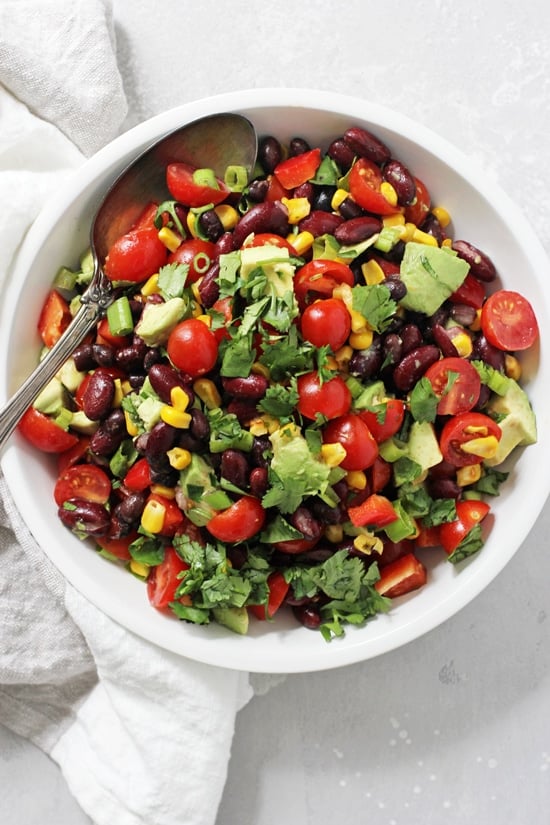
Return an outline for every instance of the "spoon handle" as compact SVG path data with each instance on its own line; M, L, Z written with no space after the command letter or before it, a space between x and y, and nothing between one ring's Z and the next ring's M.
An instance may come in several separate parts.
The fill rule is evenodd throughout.
M103 311L102 307L93 302L82 304L66 331L40 362L36 368L0 411L0 451L16 427L20 419L45 386L56 374L82 340L94 327Z

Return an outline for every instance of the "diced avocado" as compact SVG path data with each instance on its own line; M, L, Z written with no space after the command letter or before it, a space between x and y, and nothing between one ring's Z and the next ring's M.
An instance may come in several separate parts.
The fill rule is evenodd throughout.
M148 346L158 346L166 343L171 332L180 320L184 317L189 306L188 302L179 297L173 297L163 303L146 305L135 330L136 334L143 339Z
M249 615L246 607L217 607L212 610L213 616L218 623L226 627L236 633L243 635L247 634L249 623Z
M161 419L161 410L165 405L160 399L152 396L145 397L142 401L138 395L138 400L136 404L136 411L143 424L145 430L150 431Z
M411 242L405 244L405 250L400 268L401 279L407 288L407 293L400 303L406 309L422 313L428 316L432 315L443 303L464 282L469 270L469 264L458 256L452 249Z
M33 407L40 412L47 415L57 415L67 404L67 394L65 389L58 377L53 377L43 389L33 403Z
M512 451L515 447L532 444L537 441L537 429L535 415L530 402L525 392L514 379L510 379L505 395L495 395L489 402L487 412L498 416L498 423L502 432L497 453L492 459L485 459L485 464L489 466L495 466L501 463ZM501 420L500 416L504 416Z
M246 280L252 271L261 267L274 291L275 295L282 297L293 291L294 266L289 262L289 253L288 249L266 244L265 246L247 247L241 250L241 263L240 272L242 279Z
M431 467L440 463L443 458L433 426L430 422L424 421L420 422L414 421L410 427L409 438L407 443L408 453L408 457L422 467L423 472Z
M75 393L79 386L85 376L85 373L78 370L72 357L65 362L56 376L70 393Z
M99 423L88 418L83 411L80 410L73 412L70 424L71 428L84 435L92 435L98 429Z
M196 525L203 526L215 515L215 508L205 498L215 492L212 469L206 460L197 454L193 452L190 463L180 474L180 485L187 502L185 510L187 516Z

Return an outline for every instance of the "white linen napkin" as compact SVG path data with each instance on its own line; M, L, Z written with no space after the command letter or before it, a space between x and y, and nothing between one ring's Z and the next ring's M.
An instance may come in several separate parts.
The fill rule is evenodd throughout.
M208 666L168 653L139 638L110 620L65 582L41 550L23 522L0 473L0 722L38 745L58 763L76 799L96 825L214 825L227 771L236 713L253 695L247 674ZM126 115L126 102L116 61L109 3L98 0L4 1L0 8L0 156L0 290L22 238L51 191L89 155L117 134Z

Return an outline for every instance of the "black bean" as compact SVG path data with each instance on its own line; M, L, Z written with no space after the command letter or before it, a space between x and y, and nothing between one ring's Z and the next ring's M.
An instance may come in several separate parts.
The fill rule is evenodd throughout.
M293 526L302 533L303 537L309 540L318 540L322 534L322 527L318 519L316 519L311 510L304 506L299 506L290 517L290 521Z
M100 366L110 367L114 364L116 351L114 347L103 344L94 343L92 346L92 352L95 363Z
M145 355L144 347L133 344L128 346L119 348L116 352L114 358L116 365L126 372L129 373L136 372L143 368L143 363Z
M348 220L362 216L364 212L360 206L350 197L346 197L338 207L338 211L345 220Z
M355 152L343 138L338 138L332 142L328 148L327 153L332 160L339 166L342 171L346 172L351 166L355 158Z
M120 501L113 510L119 519L128 524L132 524L139 521L147 498L146 493L142 492L131 492Z
M259 178L251 181L246 191L246 195L249 200L255 203L259 203L264 200L269 188L269 181L265 178Z
M397 302L401 301L405 296L407 292L407 288L405 284L398 275L390 275L381 283L390 291L390 295L393 300Z
M272 173L277 165L283 160L283 152L281 144L274 136L267 136L262 138L259 142L257 158L264 171L268 174Z
M332 201L336 188L335 186L325 185L316 185L314 188L313 196L311 204L313 210L318 210L326 212L332 212Z
M371 345L368 349L356 351L350 360L349 367L350 374L363 379L367 379L375 377L379 371L383 362L382 341L380 337L375 337Z
M405 324L400 331L400 336L402 343L402 353L403 355L415 348L421 346L423 339L422 333L417 324Z
M297 156L303 154L308 151L310 151L310 144L304 139L300 137L295 137L290 140L289 146L289 157Z
M198 223L199 228L209 241L214 242L218 241L224 233L224 227L217 213L212 209L203 212L199 214Z
M96 364L93 354L93 349L92 344L87 343L81 345L75 349L72 355L77 371L86 372L92 370L96 365Z
M473 339L473 346L472 357L483 361L496 370L503 371L504 367L504 352L490 344L484 335L480 334Z
M450 312L450 317L461 326L468 327L475 321L476 315L476 308L463 304L458 303L452 305Z
M403 343L400 335L393 333L388 333L383 340L383 359L386 364L396 364L400 361L403 354Z

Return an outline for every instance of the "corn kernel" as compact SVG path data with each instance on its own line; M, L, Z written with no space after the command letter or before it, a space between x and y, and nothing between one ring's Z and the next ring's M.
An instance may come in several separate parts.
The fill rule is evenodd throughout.
M180 386L175 386L170 390L170 395L171 405L178 410L185 412L189 404L189 396L187 392Z
M196 226L196 217L195 213L190 210L187 215L186 222L187 228L192 237L197 238L198 234Z
M157 534L162 531L164 524L166 509L162 503L154 499L150 499L146 504L142 513L141 520L141 527L147 532L153 534Z
M193 387L194 390L200 399L208 409L214 409L220 407L221 403L221 397L215 384L210 379L204 378L199 378L194 382Z
M332 293L332 297L336 298L344 302L348 308L348 309L352 307L353 300L353 296L352 289L348 284L343 283L338 285L333 289Z
M164 225L158 232L158 238L170 252L175 252L177 248L181 245L182 240L181 236L169 227Z
M506 353L504 357L504 371L507 377L511 378L517 381L519 381L521 377L522 373L521 365L518 359L510 353Z
M358 490L362 490L366 489L367 484L367 480L366 476L364 472L360 470L356 470L352 471L348 471L346 475L346 480L349 486L353 489Z
M133 388L130 383L131 382L127 379L123 379L125 380L121 380L121 388L123 396L125 396L133 392Z
M214 210L223 226L224 230L229 231L235 227L239 219L239 214L235 208L228 204L221 204L216 206Z
M397 213L390 215L382 217L382 223L384 228L405 227L405 216L401 213Z
M340 443L336 442L334 443L326 443L321 446L321 457L324 463L331 467L337 467L345 458L347 454L345 448Z
M469 326L469 328L473 331L479 331L481 328L481 309L477 309L476 312L476 316L474 320Z
M159 484L155 484L151 486L151 492L155 494L159 495L167 499L174 499L176 494L174 488Z
M384 271L382 269L380 265L374 258L361 265L361 269L366 285L372 285L382 283L385 279Z
M350 345L355 349L360 350L368 349L372 345L373 337L373 330L366 330L365 332L351 333L349 340Z
M470 455L474 455L484 459L493 458L497 453L499 444L499 440L493 435L488 435L479 438L475 438L465 442L461 446L462 451Z
M192 419L189 413L168 405L164 405L161 409L160 414L162 420L169 425L179 429L188 429Z
M383 549L383 543L381 539L369 533L362 533L354 538L353 544L355 549L359 552L370 555L374 552L381 553Z
M197 314L199 315L194 316L208 327L210 328L212 324L212 318L210 315L204 314Z
M451 217L449 213L445 208L440 206L437 206L431 209L433 215L435 216L442 228L446 228L451 222Z
M191 290L194 298L200 309L201 302L200 289L199 289L202 278L201 278L191 284Z
M452 248L452 246L453 242L451 238L446 238L441 242L441 246L447 248Z
M305 230L300 232L295 235L291 234L287 236L287 241L291 244L297 255L302 255L310 249L313 245L314 237L311 232Z
M148 297L158 292L158 273L156 273L151 276L145 282L142 286L140 291L143 296Z
M432 235L421 230L417 228L413 233L412 240L417 243L421 243L430 246L438 246L437 239Z
M280 425L279 419L266 413L253 419L248 424L249 431L254 435L261 435L270 434L279 429Z
M131 558L129 565L130 570L133 574L141 579L146 579L148 575L150 570L150 566Z
M457 483L461 488L475 483L481 478L481 464L472 464L457 469L456 478Z
M180 447L175 447L167 451L167 456L171 467L179 471L185 469L191 462L192 457L189 451Z
M125 393L124 393L121 378L114 378L115 391L112 403L112 408L119 408Z
M344 345L336 352L334 356L338 369L342 372L347 372L349 365L354 353L352 347L348 345Z
M349 197L349 192L342 188L337 188L332 197L331 204L331 208L333 211L337 211L342 203Z
M289 198L283 197L281 200L288 210L288 223L291 225L296 225L311 212L311 204L308 198L303 197L301 198Z
M416 225L410 222L406 222L404 226L401 236L401 241L408 242L412 241L414 233L417 229Z
M253 362L251 369L252 374L261 375L267 379L271 378L270 377L270 373L269 368L265 365L259 362Z
M473 348L471 337L466 332L460 331L460 332L452 336L451 337L452 342L456 349L459 357L467 358L472 354Z
M350 315L351 327L352 332L359 333L367 331L369 329L367 319L360 313L356 310L348 307L348 311Z
M327 525L324 531L324 536L330 543L337 544L343 541L344 535L343 526L340 524L330 524L332 525Z
M388 181L383 181L380 186L380 191L381 193L391 206L397 206L398 200L396 191L392 185Z
M129 435L133 437L138 435L138 429L137 427L131 418L128 412L125 409L124 414L126 425L126 429Z

